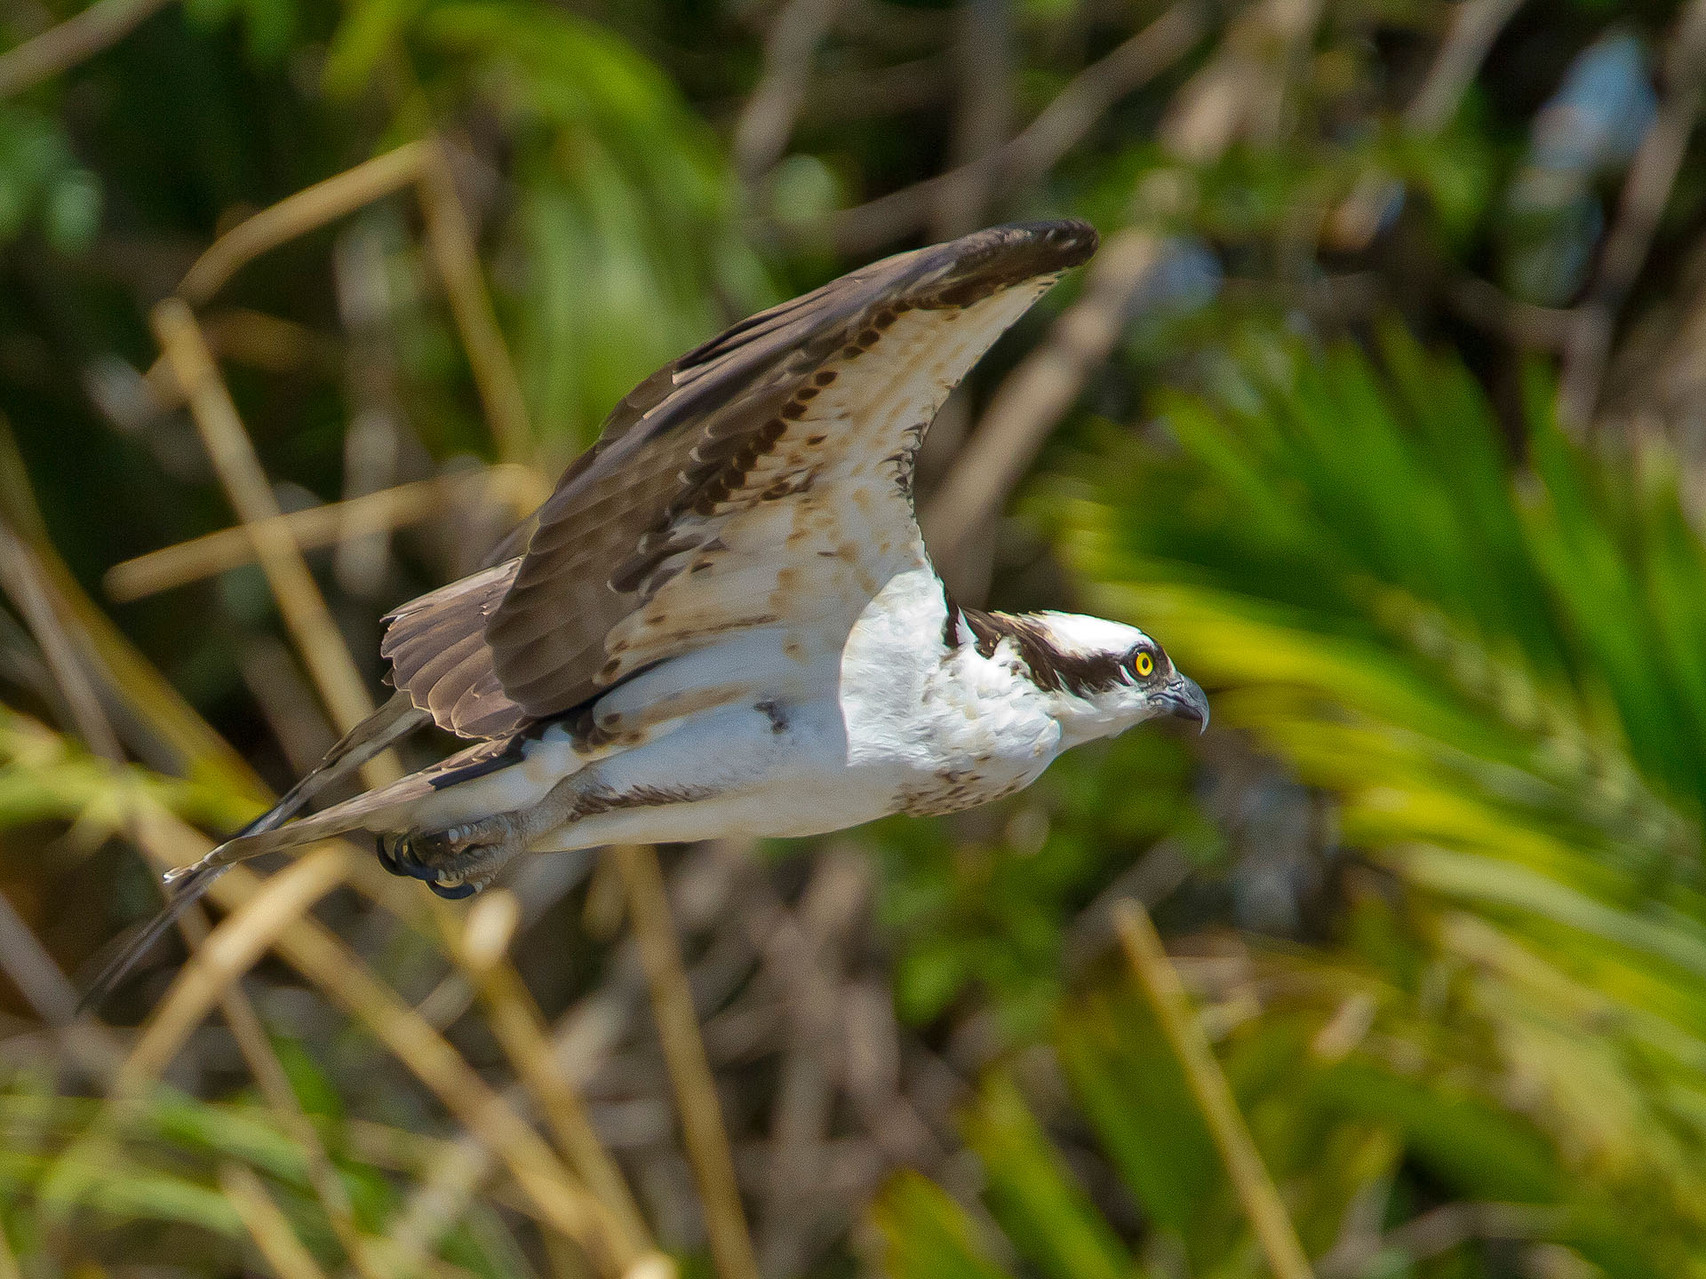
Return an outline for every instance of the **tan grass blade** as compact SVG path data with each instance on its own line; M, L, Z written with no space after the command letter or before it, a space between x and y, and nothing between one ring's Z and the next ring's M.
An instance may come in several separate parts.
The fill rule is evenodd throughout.
M178 298L166 298L155 308L152 319L156 336L185 392L190 409L216 471L239 518L253 538L257 556L309 672L339 732L344 734L373 712L374 704L295 542L276 518L282 513L190 308ZM382 785L402 775L394 756L387 754L367 763L362 772L369 785Z
M1313 1273L1282 1200L1254 1144L1232 1092L1189 1003L1188 997L1144 908L1135 901L1122 902L1115 910L1115 921L1124 953L1185 1075L1191 1093L1208 1127L1275 1279L1313 1279Z
M655 851L651 846L620 845L611 848L627 892L630 918L642 955L663 1050L681 1118L684 1142L700 1193L713 1256L721 1279L757 1279L758 1271L714 1083L699 1030Z
M298 1238L288 1220L272 1199L258 1176L246 1166L234 1162L225 1164L220 1171L220 1185L228 1201L236 1211L268 1266L279 1279L327 1279L325 1273Z

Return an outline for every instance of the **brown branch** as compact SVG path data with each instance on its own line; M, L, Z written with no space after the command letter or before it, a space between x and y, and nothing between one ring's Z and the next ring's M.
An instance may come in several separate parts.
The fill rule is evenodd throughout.
M1521 5L1522 0L1467 0L1453 8L1449 30L1422 86L1406 108L1403 116L1406 129L1423 136L1437 133L1449 123L1470 83L1478 72L1497 37Z
M282 1279L326 1279L325 1273L298 1237L288 1218L272 1199L258 1176L245 1165L230 1160L221 1167L219 1178L221 1191L238 1216L270 1270Z
M952 138L954 171L968 174L966 180L936 189L928 220L930 240L942 241L969 233L984 224L985 210L997 196L998 165L994 162L1011 136L1013 108L1012 74L1012 19L1005 0L965 0L957 6L959 32L953 47L959 91Z
M1678 173L1706 91L1706 0L1692 0L1683 14L1664 63L1666 87L1655 118L1641 142L1626 178L1610 233L1605 240L1596 276L1578 307L1566 348L1558 396L1560 423L1579 436L1587 431L1597 408L1616 319L1644 263Z
M166 4L168 0L98 0L95 4L0 56L0 100L12 97L110 47Z
M546 1121L560 1152L602 1206L608 1219L604 1230L624 1271L657 1250L626 1181L590 1123L580 1097L552 1048L541 1013L514 968L502 960L520 915L514 894L500 890L483 896L466 915L466 927L456 930L451 913L441 908L434 912L447 948L477 986L488 1014L488 1023Z
M1436 135L1450 122L1468 87L1484 61L1498 35L1518 9L1523 0L1464 0L1453 9L1450 27L1422 85L1402 114L1404 130L1421 138ZM1372 170L1361 177L1351 193L1328 218L1327 237L1334 247L1343 251L1360 251L1375 237L1387 210L1403 191L1401 182Z

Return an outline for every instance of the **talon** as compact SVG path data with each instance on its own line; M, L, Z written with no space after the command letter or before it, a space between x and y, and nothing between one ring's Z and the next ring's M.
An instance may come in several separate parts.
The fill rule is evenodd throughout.
M449 900L458 900L467 898L479 891L478 886L472 883L464 882L453 884L448 884L433 880L428 882L428 887L436 894L442 898Z

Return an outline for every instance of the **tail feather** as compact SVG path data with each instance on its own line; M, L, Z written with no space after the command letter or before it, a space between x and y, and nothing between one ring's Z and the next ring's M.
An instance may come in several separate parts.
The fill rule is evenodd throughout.
M405 692L396 694L331 748L321 764L304 776L270 809L196 863L169 871L164 878L167 903L153 918L115 944L114 951L79 1002L78 1013L100 1007L124 977L191 905L199 901L222 874L241 861L348 832L358 825L345 811L356 805L340 805L324 813L290 822L315 796L430 720L428 713L416 709Z

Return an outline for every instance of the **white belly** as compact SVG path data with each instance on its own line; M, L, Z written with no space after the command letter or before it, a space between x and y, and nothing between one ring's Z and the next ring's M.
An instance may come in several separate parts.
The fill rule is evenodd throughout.
M580 774L623 802L585 815L531 842L535 851L569 850L614 842L680 842L714 838L807 836L847 828L898 812L924 814L958 810L1005 795L1032 782L1061 749L1059 725L1040 707L1034 687L966 647L951 653L940 642L946 613L939 582L927 569L896 575L874 601L841 650L810 663L769 651L775 637L749 633L720 652L703 651L662 664L617 689L597 712L603 723L645 723L650 706L677 706L683 713L639 729L632 743L588 757L578 753L565 729L554 728L527 744L522 762L433 796L429 824L453 824L475 814L531 808L561 779Z

